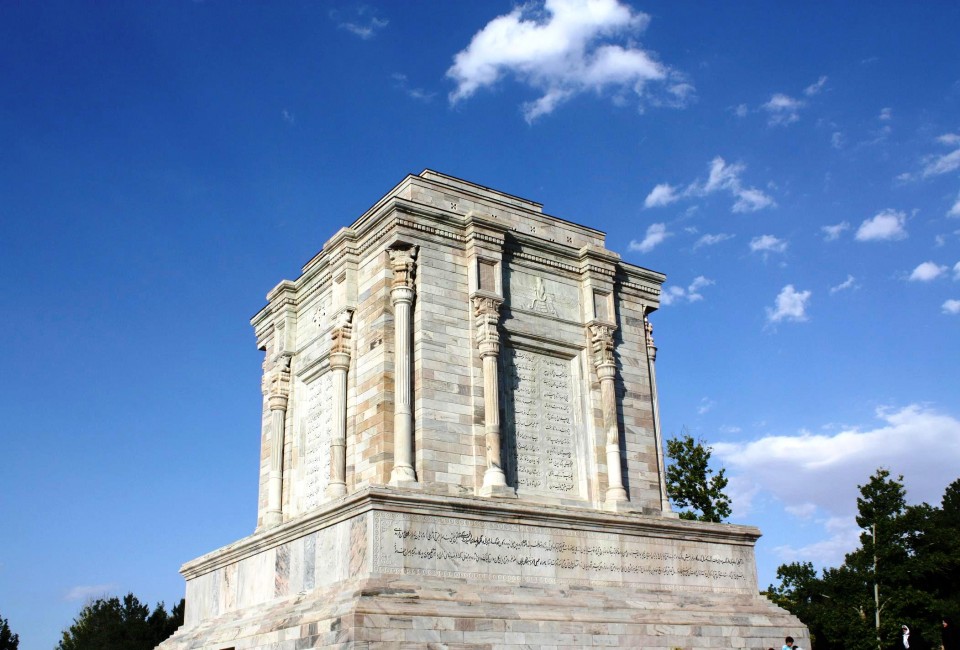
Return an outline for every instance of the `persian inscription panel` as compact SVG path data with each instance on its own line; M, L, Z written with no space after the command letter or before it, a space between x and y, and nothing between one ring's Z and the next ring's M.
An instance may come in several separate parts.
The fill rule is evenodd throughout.
M332 373L328 371L317 377L307 385L306 413L303 421L302 452L303 456L302 493L301 506L303 512L317 508L324 500L324 493L329 481L330 463L330 445L332 434L333 421L332 417L333 411Z
M655 588L755 593L752 552L748 547L637 536L618 533L576 530L389 512L375 512L374 517L374 572L408 574L527 583L639 586Z
M570 321L580 322L580 292L577 286L558 281L552 278L521 271L511 267L508 275L509 305L511 310L519 310Z
M502 420L505 426L507 441L507 470L519 495L538 494L569 498L583 498L582 482L580 478L582 429L577 410L577 393L574 379L575 359L565 359L539 352L505 347L501 390L505 412Z

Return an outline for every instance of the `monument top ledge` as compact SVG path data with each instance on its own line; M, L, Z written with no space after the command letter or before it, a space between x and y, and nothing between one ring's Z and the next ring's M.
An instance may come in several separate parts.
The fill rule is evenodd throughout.
M542 204L426 168L419 175L409 174L350 225L337 231L302 268L304 277L324 266L345 247L355 247L372 239L379 240L387 218L397 212L441 226L446 223L461 228L470 224L495 237L510 233L520 241L545 249L563 258L603 257L659 285L666 279L664 275L645 268L620 262L620 256L605 248L605 232L545 213Z

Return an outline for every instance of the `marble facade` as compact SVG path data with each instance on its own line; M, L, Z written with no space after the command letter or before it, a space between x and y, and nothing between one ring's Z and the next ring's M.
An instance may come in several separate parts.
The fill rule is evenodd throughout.
M496 648L627 647L660 648L778 647L787 633L804 645L806 630L796 619L758 595L754 556L756 528L681 521L671 512L665 488L655 377L656 348L648 315L658 307L662 274L625 263L604 246L604 233L545 214L539 204L429 170L408 176L348 228L342 228L304 268L299 279L278 284L252 322L264 360L260 484L256 530L251 536L183 565L187 585L185 625L161 648L217 650L259 648Z

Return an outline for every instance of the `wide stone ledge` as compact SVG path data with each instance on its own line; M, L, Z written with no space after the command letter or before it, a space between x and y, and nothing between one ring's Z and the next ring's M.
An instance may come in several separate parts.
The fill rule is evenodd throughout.
M481 497L434 494L422 489L406 489L389 486L370 486L325 505L316 511L267 530L261 531L188 562L181 567L180 573L188 580L365 513L375 511L441 516L531 526L543 526L587 532L609 533L674 541L720 543L752 547L761 534L757 527L733 524L718 524L683 520L657 515L634 513L613 513L566 506L541 504L518 501L504 501Z

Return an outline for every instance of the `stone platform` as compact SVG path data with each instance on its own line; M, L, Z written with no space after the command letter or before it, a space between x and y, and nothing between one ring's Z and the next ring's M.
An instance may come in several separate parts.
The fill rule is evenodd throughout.
M785 634L792 634L802 646L809 647L802 623L757 594L753 546L760 533L752 527L682 521L656 515L616 514L559 506L536 505L384 487L371 487L344 498L311 515L249 537L184 565L188 608L184 627L160 648L219 650L329 648L659 648L778 648Z

